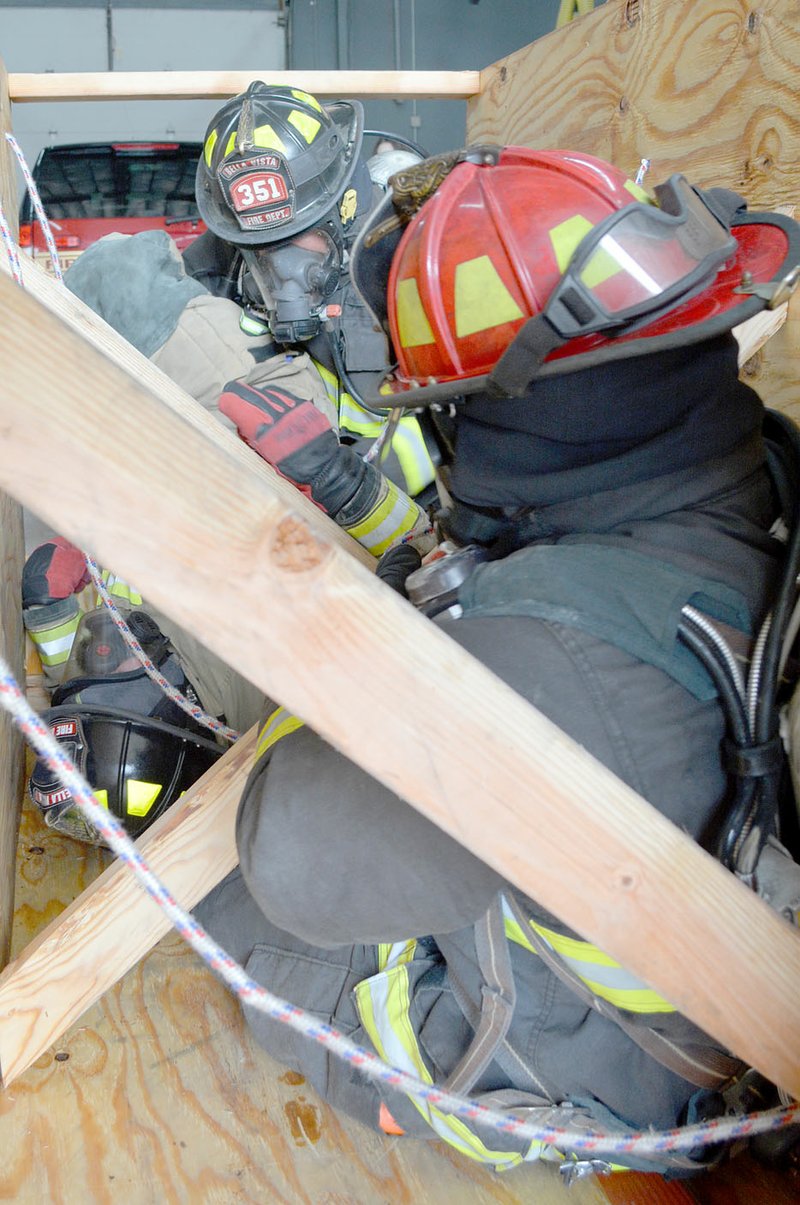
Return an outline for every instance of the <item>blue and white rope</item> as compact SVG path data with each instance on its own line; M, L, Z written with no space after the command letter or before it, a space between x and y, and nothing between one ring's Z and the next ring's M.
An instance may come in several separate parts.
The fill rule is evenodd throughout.
M168 681L147 655L144 649L129 628L103 581L99 567L89 554L84 555L96 591L111 615L112 621L119 631L123 639L139 661L147 674L178 707L202 725L232 742L238 740L241 734L223 723L190 700Z
M154 873L115 817L98 803L88 785L43 722L26 701L6 662L0 657L0 700L36 751L69 790L77 807L118 857L130 868L146 891L163 910L179 933L212 970L219 975L243 1003L251 1006L321 1044L369 1078L470 1122L478 1122L529 1141L552 1145L567 1151L607 1155L634 1154L643 1157L678 1151L690 1151L705 1145L728 1142L800 1123L800 1104L794 1104L743 1116L722 1118L674 1130L624 1133L585 1132L555 1125L535 1126L518 1116L491 1108L424 1082L380 1060L375 1054L351 1041L335 1029L262 987L209 936L198 922L180 907L168 889Z
M24 287L24 281L17 246L12 234L1 205L0 206L0 232L9 263L12 276L19 286Z
M57 249L52 234L49 221L43 207L39 192L21 149L14 136L7 132L5 136L7 141L16 155L32 201L34 210L42 228L55 275L59 281L63 281L63 275Z

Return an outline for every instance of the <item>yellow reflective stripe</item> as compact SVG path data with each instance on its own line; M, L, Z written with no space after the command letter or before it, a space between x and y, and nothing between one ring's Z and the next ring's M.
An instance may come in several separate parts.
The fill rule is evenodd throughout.
M557 30L570 22L573 18L587 13L592 11L594 7L594 0L561 0L556 26Z
M138 817L143 817L147 815L156 801L162 790L162 784L150 783L143 780L128 779L125 786L126 796L126 813Z
M268 331L268 324L255 319L249 315L242 311L240 315L239 322L240 329L247 335L260 336Z
M414 416L407 416L402 419L396 428L392 442L392 450L396 455L404 476L408 493L413 496L421 491L435 479L435 469L426 445L420 424Z
M321 378L327 394L334 405L338 407L340 396L340 384L337 376L318 361L312 358L312 362L317 370ZM355 405L349 394L342 393L341 396L347 398Z
M460 338L523 318L523 313L506 286L489 256L483 255L457 264L455 272L454 289L455 324L456 334Z
M559 272L563 274L568 266L578 246L587 233L592 229L592 222L580 215L575 215L549 230L549 236L554 251Z
M414 528L422 515L421 509L403 492L392 482L384 477L384 487L375 506L365 519L351 526L345 526L346 531L376 557L380 556L386 549Z
M255 146L261 149L271 149L279 151L286 154L286 148L281 138L270 124L266 123L255 128L253 134L253 141Z
M204 156L206 164L210 169L213 150L217 141L218 135L216 130L212 130L205 142L204 147Z
M595 288L618 273L623 270L618 258L607 250L600 242L592 253L580 273L580 278L590 290Z
M381 971L390 969L391 967L412 961L418 944L414 938L407 941L391 943L379 943L378 948L378 964Z
M399 282L396 288L396 312L400 345L406 348L434 343L434 336L420 298L417 282L413 277Z
M363 408L350 394L342 391L338 398L339 414L339 427L352 433L368 437L377 437L383 429L388 419L388 411L386 418L379 418Z
M639 202L651 205L655 204L654 200L646 190L642 186L638 185L635 181L628 179L623 186Z
M123 579L118 577L106 569L102 571L102 580L108 592L114 597L126 600L133 606L140 606L143 602L142 596Z
M403 963L359 983L355 989L356 1005L363 1025L381 1058L393 1066L414 1075L424 1083L431 1084L433 1080L425 1064L411 1023L407 965ZM460 1118L445 1114L427 1102L411 1097L412 1102L426 1121L439 1136L467 1157L505 1169L519 1164L524 1160L542 1157L544 1144L533 1143L526 1154L493 1150L485 1145Z
M379 416L372 413L359 404L348 392L341 391L339 398L339 425L350 432L365 436L378 436L387 423L389 414L388 410L385 416Z
M93 793L95 798L100 805L107 810L109 809L108 798L108 791L105 789L98 790L93 788Z
M65 663L69 658L75 635L81 616L77 614L57 627L46 629L40 632L29 630L28 633L36 648L43 666L51 667Z
M591 222L581 215L574 215L549 231L560 273L565 272L577 248L584 237L593 227ZM590 290L621 271L620 264L599 245L581 272L581 278Z
M306 104L320 112L323 111L321 104L314 96L300 89L291 89L291 95L300 102Z
M620 964L594 945L553 931L531 920L530 925L594 994L624 1010L637 1013L671 1013L677 1011L675 1007L622 968Z
M259 733L256 755L256 761L279 740L303 726L304 722L281 707L271 714L263 726Z
M508 914L504 914L504 928L506 937L510 940L520 945L532 953L536 955L537 951L516 920Z
M312 143L321 126L321 122L315 118L298 110L292 110L288 118L288 123L295 127L308 144Z
M529 919L530 925L548 945L568 966L594 994L627 1011L645 1013L664 1013L677 1011L672 1005L622 968L620 964L593 944L561 934ZM534 954L538 953L515 918L507 903L503 900L504 927L507 938Z

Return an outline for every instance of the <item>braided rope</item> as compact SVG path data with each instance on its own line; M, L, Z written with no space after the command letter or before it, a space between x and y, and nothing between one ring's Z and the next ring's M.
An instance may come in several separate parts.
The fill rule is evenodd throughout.
M16 155L33 204L34 210L42 228L55 275L59 282L63 282L63 275L57 249L52 234L49 221L43 207L39 192L21 149L18 143L12 134L7 132L5 136L7 141Z
M321 1022L301 1008L278 997L253 980L176 901L168 889L154 873L115 817L98 803L85 780L24 697L6 662L0 657L0 701L37 752L69 790L76 805L117 856L130 868L146 891L165 912L176 929L201 958L229 986L243 1004L250 1005L322 1045L369 1078L468 1121L479 1122L524 1139L572 1151L606 1154L658 1155L668 1152L689 1151L705 1145L729 1142L800 1123L800 1103L733 1118L721 1118L671 1131L614 1133L577 1131L560 1125L534 1126L518 1116L497 1110L418 1079L380 1060L374 1053L348 1039L332 1026Z
M178 707L202 725L232 742L238 740L241 734L223 723L187 698L172 684L160 672L131 631L113 600L103 581L98 565L88 553L84 555L94 586L110 614L112 621L122 636L125 642L137 658L147 674Z
M10 267L11 274L18 285L24 287L21 265L17 247L1 205L0 206L0 233L6 252Z

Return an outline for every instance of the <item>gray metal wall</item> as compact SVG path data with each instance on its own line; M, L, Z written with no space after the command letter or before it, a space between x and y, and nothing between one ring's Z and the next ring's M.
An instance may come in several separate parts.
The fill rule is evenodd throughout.
M292 0L288 8L288 66L297 69L349 68L359 69L478 70L555 29L561 0ZM467 104L457 101L372 101L366 102L368 126L396 131L421 142L430 152L452 149L464 143Z
M250 3L186 7L173 4L84 4L57 7L39 3L11 6L0 2L0 56L9 72L76 72L252 69L255 77L285 68L285 26L274 2ZM14 132L31 167L42 146L70 142L145 139L200 140L219 102L201 101L78 102L14 104L12 114Z
M255 77L269 78L270 72L282 69L480 69L555 28L561 0L200 0L155 0L144 5L137 0L0 0L0 56L10 72L138 71L229 69L252 70ZM14 130L31 165L42 146L67 142L145 138L201 139L216 102L175 101L169 102L80 102L14 105ZM431 153L463 144L467 105L458 101L375 101L366 102L368 126L387 129L418 139Z

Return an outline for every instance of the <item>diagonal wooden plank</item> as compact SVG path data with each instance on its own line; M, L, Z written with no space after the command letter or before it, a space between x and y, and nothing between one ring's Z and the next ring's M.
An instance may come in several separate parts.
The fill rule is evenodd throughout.
M265 475L242 476L223 441L213 442L6 277L0 275L0 353L5 379L0 398L0 485L136 583L160 607L271 696L295 711L342 751L673 1002L676 1006L789 1092L800 1096L800 936L670 823L388 588L288 508ZM42 440L41 432L59 427L59 441Z
M0 1083L6 1087L155 945L171 926L165 915L145 894L125 864L115 861L8 965L0 978ZM257 728L244 735L136 844L156 872L164 877L180 905L189 910L238 863L233 832L238 802L254 756Z
M221 425L219 418L203 408L184 390L130 344L83 302L28 256L22 256L20 262L25 290L99 351L108 356L148 388L157 392L164 404L214 442L220 444L235 461L237 474L266 478L282 501L298 511L315 531L338 545L370 569L374 569L375 560L364 548L329 520L305 497L239 440ZM0 272L10 273L9 266L4 257L0 256ZM109 406L115 403L110 397Z

